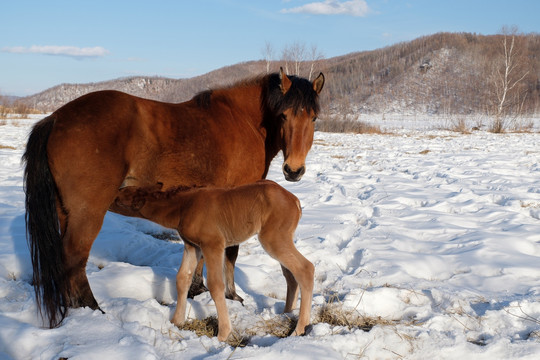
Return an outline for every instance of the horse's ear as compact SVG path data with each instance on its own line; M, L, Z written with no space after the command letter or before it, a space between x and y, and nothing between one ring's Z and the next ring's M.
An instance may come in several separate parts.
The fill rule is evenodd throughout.
M313 81L313 88L317 94L321 94L320 93L324 85L325 79L325 78L322 72L321 72L317 78Z
M280 67L279 78L280 76L280 88L283 94L287 93L287 92L290 88L292 84L292 83L288 77L284 72L282 67Z

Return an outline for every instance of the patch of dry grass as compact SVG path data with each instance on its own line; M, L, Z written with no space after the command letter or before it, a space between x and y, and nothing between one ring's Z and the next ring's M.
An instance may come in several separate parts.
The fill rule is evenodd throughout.
M211 316L201 320L197 319L191 319L185 322L184 325L180 326L179 329L184 330L195 332L196 335L200 337L203 336L212 337L217 336L218 330L218 321L215 316Z
M297 319L291 317L287 314L283 314L267 319L262 319L259 321L252 327L246 330L247 334L251 336L263 333L280 338L284 338L288 336L293 332L295 328L297 323Z
M201 320L197 319L192 319L187 321L184 325L179 327L180 330L185 330L194 332L199 337L203 336L212 337L217 336L218 332L218 320L216 316L211 316ZM243 347L247 345L249 340L249 337L240 334L233 330L233 332L229 336L226 343L233 347Z
M448 128L448 130L455 132L458 132L464 134L470 134L471 130L468 125L466 120L465 117L461 116L456 116L458 117L453 118Z
M355 329L359 329L368 332L376 325L384 325L382 326L394 325L398 323L398 321L387 320L380 317L367 317L359 314L356 309L345 309L343 305L340 301L331 298L325 305L321 307L313 321L313 324L324 323L334 326L339 326L346 327L350 330Z
M383 132L379 126L372 125L361 121L356 120L340 119L318 119L315 126L316 131L326 132L341 133L372 134L383 134Z
M342 302L332 296L326 304L320 307L313 318L312 325L324 323L334 326L345 327L350 330L359 329L368 332L375 326L388 326L397 325L401 321L393 320L387 320L380 317L368 317L360 315L355 309L345 309ZM289 314L280 314L267 319L261 318L251 326L240 332L233 330L226 343L233 347L242 347L248 345L249 339L253 336L264 334L280 338L284 338L290 336L296 327L297 319ZM199 337L203 336L212 337L217 336L218 330L218 320L214 315L201 320L197 319L188 320L180 329L194 332Z

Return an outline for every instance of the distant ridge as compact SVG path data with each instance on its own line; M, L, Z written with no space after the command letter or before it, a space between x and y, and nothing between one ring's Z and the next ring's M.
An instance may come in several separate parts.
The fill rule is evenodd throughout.
M174 79L162 77L127 77L101 82L81 84L61 84L36 94L20 99L31 107L48 112L56 109L68 102L87 93L102 90L117 90L141 97L166 102L179 102L187 100L200 91L213 87L226 85L235 81L261 73L263 69L262 62L253 61L226 67L210 72L204 75L186 79Z
M501 60L503 36L498 34L488 36L466 33L439 33L371 51L358 52L319 61L314 64L314 74L323 71L327 77L323 93L323 110L344 113L368 112L455 114L486 113L494 105L495 67ZM118 90L142 97L167 102L179 102L187 100L200 91L219 86L225 86L241 79L266 73L266 61L249 61L221 68L203 75L187 79L174 79L159 77L130 77L89 84L62 84L22 99L28 105L43 111L51 111L76 98L89 92L107 89ZM519 102L521 111L540 113L540 34L527 34L516 37L524 59L522 67L529 73L520 84L520 90L514 101ZM300 65L300 76L307 77L311 63L305 62ZM270 66L272 72L287 64L283 61L273 61Z

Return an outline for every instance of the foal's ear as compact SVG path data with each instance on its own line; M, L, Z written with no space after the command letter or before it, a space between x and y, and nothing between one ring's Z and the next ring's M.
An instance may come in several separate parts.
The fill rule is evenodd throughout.
M322 72L321 72L317 78L313 81L313 88L316 92L318 94L320 93L324 85L325 79L325 78Z
M288 77L284 72L282 67L280 67L279 77L280 79L280 88L283 94L287 93L287 92L290 88L292 84L292 83Z
M132 202L131 207L133 211L139 211L144 205L146 201L145 199L140 197L135 197Z

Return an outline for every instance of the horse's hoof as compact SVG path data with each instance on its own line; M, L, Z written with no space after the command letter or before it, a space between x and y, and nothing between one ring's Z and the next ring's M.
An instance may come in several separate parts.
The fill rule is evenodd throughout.
M230 294L226 294L226 298L231 300L238 301L243 305L244 299L241 297L235 292L236 293Z
M192 298L192 299L196 296L205 292L209 291L208 288L201 283L199 284L192 284L188 292L188 298Z

